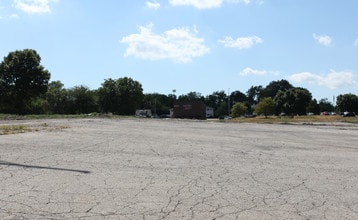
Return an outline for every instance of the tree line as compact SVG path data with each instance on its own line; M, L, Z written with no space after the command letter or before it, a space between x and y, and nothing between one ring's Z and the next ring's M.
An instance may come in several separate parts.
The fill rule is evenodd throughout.
M100 88L93 90L83 85L76 86L67 89L61 81L50 81L50 72L41 65L41 56L34 50L28 49L11 52L4 58L0 65L0 112L15 114L85 114L97 112L104 113L111 113L121 115L133 115L136 109L151 109L155 115L168 115L175 100L191 101L196 100L202 100L208 106L214 108L215 117L231 114L237 116L256 113L266 115L277 114L302 115L310 112L317 115L321 112L343 111L358 112L358 96L354 94L342 94L337 97L336 106L326 99L319 100L313 99L311 94L307 89L293 86L286 80L271 81L267 86L252 86L245 94L237 90L227 94L223 91L216 91L204 97L198 92L191 92L177 97L174 93L169 95L154 93L144 94L141 83L128 77L124 77L117 79L105 79Z

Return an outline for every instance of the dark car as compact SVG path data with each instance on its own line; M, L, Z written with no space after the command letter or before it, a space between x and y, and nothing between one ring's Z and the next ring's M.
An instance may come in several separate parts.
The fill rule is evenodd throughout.
M355 113L353 112L347 112L347 111L343 113L343 117L355 117Z

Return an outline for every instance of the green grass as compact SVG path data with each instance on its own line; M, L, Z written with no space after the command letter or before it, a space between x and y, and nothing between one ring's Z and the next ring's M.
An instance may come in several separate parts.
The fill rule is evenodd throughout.
M1 125L0 128L0 135L4 135L13 134L23 133L32 131L32 129L26 126L22 125Z
M4 114L0 114L0 120L22 120L41 119L49 119L68 118L81 118L90 117L90 115L66 115L50 114L32 115L22 115Z
M316 115L312 116L301 116L287 117L269 116L266 118L262 116L257 117L253 118L235 118L228 121L237 122L260 123L328 123L339 122L354 123L358 123L358 117L343 117L339 115L327 115L329 116L321 115Z
M354 123L358 123L358 117L343 117L339 115L314 115L312 116L298 116L290 117L268 116L269 117L260 116L253 118L247 118L241 117L228 120L219 120L222 122L239 122L246 123L244 122L251 123L328 123L339 122ZM75 118L79 119L84 118L107 118L112 119L125 118L127 119L134 118L134 116L126 116L107 114L92 113L92 114L67 115L52 114L30 115L18 115L4 114L0 114L0 120L22 120L45 119L64 119ZM18 130L22 130L19 127Z
M29 115L23 115L5 114L1 114L0 112L0 120L23 120L42 119L74 119L79 118L77 119L86 118L132 118L135 116L126 116L120 115L104 114L95 113L87 114L75 114L71 115L55 114L49 114Z

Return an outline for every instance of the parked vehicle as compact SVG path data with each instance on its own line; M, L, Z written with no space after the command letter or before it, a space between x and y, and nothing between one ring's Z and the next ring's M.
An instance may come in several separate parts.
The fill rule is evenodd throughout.
M343 113L343 117L355 117L355 113L353 112L347 112L347 111Z

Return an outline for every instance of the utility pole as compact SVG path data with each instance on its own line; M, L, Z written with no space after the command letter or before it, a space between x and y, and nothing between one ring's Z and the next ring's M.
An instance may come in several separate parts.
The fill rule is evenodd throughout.
M230 116L230 88L228 88L228 116Z
M334 95L333 97L333 104L335 107L336 103L336 99Z
M173 89L172 91L175 98L176 100L176 94L175 96L176 90L177 89Z

